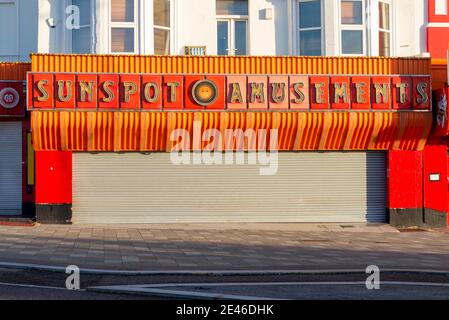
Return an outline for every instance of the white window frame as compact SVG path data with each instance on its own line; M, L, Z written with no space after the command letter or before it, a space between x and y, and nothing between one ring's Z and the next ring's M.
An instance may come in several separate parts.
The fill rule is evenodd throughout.
M391 0L377 0L376 3L377 16L379 17L380 13L379 8L379 3L386 3L389 7L389 30L381 28L379 24L378 18L376 22L377 31L375 27L374 29L373 27L374 32L376 32L376 37L373 37L373 39L378 41L374 41L373 45L375 46L375 54L379 56L380 55L379 40L380 32L385 32L389 33L390 37L390 57L394 55L393 28L393 4Z
M108 34L109 38L108 39L108 52L112 54L138 54L140 51L140 47L141 47L139 39L140 39L140 32L139 23L140 25L139 9L141 5L141 1L137 0L133 0L134 2L134 22L113 22L111 12L112 14L112 1L110 0L108 2ZM134 29L134 52L112 52L112 28L125 28Z
M244 21L246 24L246 52L244 55L249 55L249 31L248 33L249 26L249 22L248 15L217 15L217 24L219 21L224 22L228 22L228 56L235 56L236 51L235 44L235 22L240 21Z
M153 39L152 50L153 54L155 54L155 49L154 45L155 41L154 34L156 29L163 30L168 30L169 32L170 50L169 54L173 54L175 52L174 48L175 40L174 30L175 20L175 11L176 7L175 4L175 0L169 0L170 4L170 26L168 27L156 25L154 22L154 4L153 0L151 4L153 5L153 9L151 10L152 16L152 31L153 29L152 38Z
M295 22L295 26L297 43L297 47L296 49L297 55L301 55L301 46L300 35L301 31L310 31L321 30L321 56L323 56L325 52L325 41L324 37L325 37L324 27L325 23L324 18L325 20L324 9L324 1L320 0L320 7L321 23L320 27L305 28L301 28L299 20L300 18L300 3L316 1L317 0L296 0L295 5L296 14L295 15L296 19Z
M96 5L95 0L89 0L90 2L90 25L80 25L80 29L89 27L90 29L91 27L90 38L90 54L94 54L96 51L96 45L94 40L96 36L95 26L96 18ZM70 53L73 53L73 36L72 34L74 30L68 30L66 40L67 38L66 47ZM73 5L73 0L67 0L67 4L66 8L69 5ZM66 16L65 9L64 11L64 17Z
M338 21L339 39L339 43L340 49L339 51L341 56L368 56L367 39L367 27L366 10L367 0L338 0ZM342 17L341 6L342 1L362 2L362 24L358 25L342 24L341 17ZM362 53L360 54L353 53L345 54L343 52L343 39L342 35L343 31L362 31Z

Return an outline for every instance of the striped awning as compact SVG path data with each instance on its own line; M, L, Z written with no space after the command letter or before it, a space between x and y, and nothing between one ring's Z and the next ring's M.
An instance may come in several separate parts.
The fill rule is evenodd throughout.
M31 116L34 150L101 151L140 151L144 152L159 151L171 151L178 140L172 139L171 134L180 128L186 134L193 135L195 120L201 131L202 136L207 129L216 129L224 138L228 129L245 131L251 129L258 133L260 129L265 129L267 136L267 145L269 145L271 129L277 129L277 149L282 151L297 150L422 150L426 142L432 123L432 114L428 112L166 112L77 112L33 111ZM222 139L221 144L223 150L238 150L237 142L230 143ZM200 148L205 149L210 142L202 142ZM194 142L190 140L189 147L194 150Z

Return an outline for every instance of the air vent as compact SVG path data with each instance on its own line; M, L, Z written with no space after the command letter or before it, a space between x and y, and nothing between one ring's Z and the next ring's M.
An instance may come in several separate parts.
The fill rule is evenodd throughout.
M185 46L185 55L196 56L202 56L206 55L206 46Z

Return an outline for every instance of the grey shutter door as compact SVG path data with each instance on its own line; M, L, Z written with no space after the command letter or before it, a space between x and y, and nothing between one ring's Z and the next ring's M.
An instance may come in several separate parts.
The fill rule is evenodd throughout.
M386 222L385 155L381 152L298 152L294 153L278 153L278 170L276 175L260 175L260 165L172 165L169 153L142 154L138 153L101 153L97 154L73 153L73 221L77 223L194 223L219 222Z
M0 215L20 215L22 206L22 126L21 122L0 122Z

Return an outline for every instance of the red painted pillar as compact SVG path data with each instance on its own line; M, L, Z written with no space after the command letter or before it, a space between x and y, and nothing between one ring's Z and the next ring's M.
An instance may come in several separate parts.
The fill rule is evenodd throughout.
M36 196L36 218L39 223L70 223L71 219L72 189L72 152L68 151L39 151L35 153L36 173L36 188L35 192Z
M390 216L390 224L396 227L400 227L419 226L423 225L423 199L422 152L418 151L388 151L387 188L387 204Z
M424 221L427 226L434 227L447 227L448 223L448 218L447 214L448 208L448 161L447 146L442 143L434 143L426 146L423 153L424 157Z

